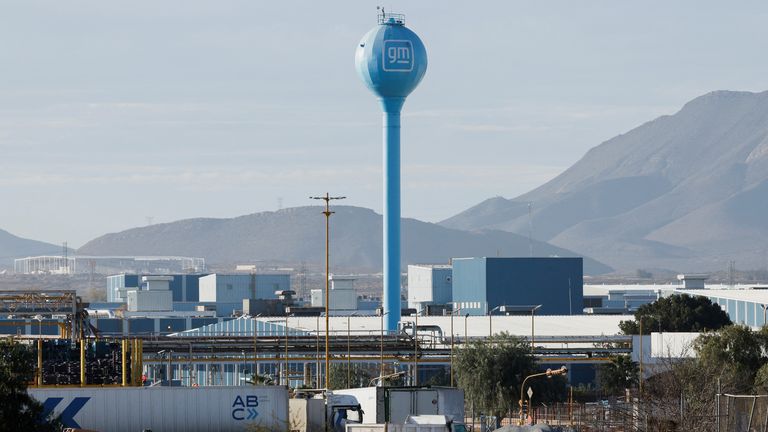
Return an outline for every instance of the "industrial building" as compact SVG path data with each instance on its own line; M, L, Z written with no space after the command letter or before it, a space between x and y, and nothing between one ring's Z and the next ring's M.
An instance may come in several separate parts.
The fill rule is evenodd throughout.
M575 315L583 313L583 258L543 258L474 257L453 259L452 282L452 302L463 314L478 315L490 314L505 307L510 310L541 305L535 314L546 315Z
M199 279L199 301L215 304L217 316L229 316L236 310L241 310L244 299L277 299L279 291L291 291L290 274L257 274L210 274Z
M698 289L692 289L685 285L685 280L694 280L697 286L702 279L699 275L690 279L678 277L679 284L646 284L642 285L622 284L584 285L585 313L612 313L621 314L632 313L644 304L651 303L659 298L674 295L686 294L707 297L714 303L718 304L728 315L732 322L753 327L760 327L766 324L768 304L768 286L751 284L722 285L718 284L706 284L704 288Z
M452 302L452 266L449 264L420 264L418 265L409 265L407 274L408 288L408 307L420 310L434 306L447 305Z
M332 275L329 278L329 284L330 288L329 295L329 311L354 311L358 309L358 297L354 287L355 278L351 276ZM311 306L315 308L325 308L325 288L320 289L315 289L311 290Z
M202 273L197 274L179 274L163 275L171 278L169 281L169 288L172 293L172 302L199 302L199 279L208 274ZM126 300L126 292L130 289L140 288L142 275L136 274L125 274L108 275L106 285L106 294L107 302L114 303L124 303ZM146 275L149 276L162 276L160 275Z

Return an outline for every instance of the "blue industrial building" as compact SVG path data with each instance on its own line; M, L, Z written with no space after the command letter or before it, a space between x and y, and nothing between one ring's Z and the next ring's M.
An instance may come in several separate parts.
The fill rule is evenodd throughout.
M207 274L176 274L174 275L162 275L172 277L172 279L169 283L169 287L172 292L172 302L199 302L199 279ZM112 303L125 303L127 290L141 288L141 276L158 276L156 275L119 274L117 275L108 276L106 286L107 302Z
M462 312L472 315L484 315L502 306L517 306L542 305L535 314L552 315L561 315L582 314L583 302L583 259L579 257L527 258L478 257L453 259L453 277L452 300Z
M233 311L242 309L244 299L277 299L276 291L287 291L291 289L290 274L211 274L200 278L199 283L199 302L215 303L217 315L222 316L231 315Z

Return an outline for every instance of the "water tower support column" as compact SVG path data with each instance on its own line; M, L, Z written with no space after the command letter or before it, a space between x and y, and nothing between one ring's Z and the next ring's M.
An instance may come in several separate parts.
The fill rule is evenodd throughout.
M405 98L382 98L381 103L383 110L383 147L384 179L383 249L384 270L383 277L383 311L386 321L386 330L391 331L396 331L400 320L401 311L400 294L401 274L400 259L401 243L401 226L400 143L400 114Z

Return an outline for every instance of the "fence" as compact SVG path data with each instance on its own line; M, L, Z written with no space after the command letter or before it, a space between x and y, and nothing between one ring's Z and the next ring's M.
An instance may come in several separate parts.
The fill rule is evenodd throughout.
M736 395L724 394L717 396L717 432L768 432L768 395Z

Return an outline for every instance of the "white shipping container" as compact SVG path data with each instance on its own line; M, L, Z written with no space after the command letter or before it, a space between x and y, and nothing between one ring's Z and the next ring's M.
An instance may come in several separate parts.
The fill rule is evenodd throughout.
M196 388L180 387L46 388L31 388L28 393L57 415L61 415L64 426L107 432L133 432L148 430L155 432L210 431L243 431L247 430L286 431L288 427L288 394L286 388L277 386L239 386L235 387L202 387Z

